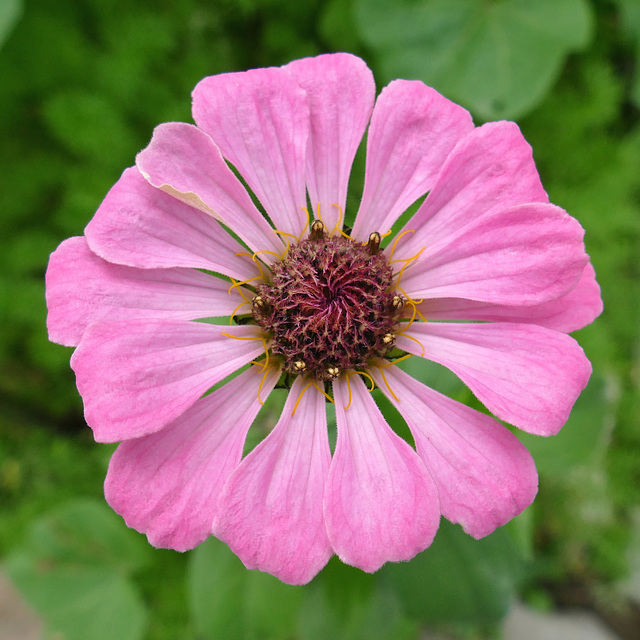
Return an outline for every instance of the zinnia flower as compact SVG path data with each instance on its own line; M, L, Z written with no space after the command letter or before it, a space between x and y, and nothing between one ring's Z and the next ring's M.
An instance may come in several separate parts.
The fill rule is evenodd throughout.
M514 122L496 122L474 127L470 114L421 82L396 80L375 97L373 76L361 59L344 53L300 60L284 66L203 78L192 95L195 124L167 123L157 127L149 144L110 190L82 236L68 239L52 254L47 273L48 326L51 340L77 348L71 359L88 422L98 442L122 442L111 459L104 490L109 504L154 545L186 551L213 534L227 543L248 568L258 568L294 585L308 582L335 552L344 562L372 573L387 561L408 560L431 544L442 515L480 539L530 505L537 491L537 474L530 454L511 431L496 419L445 397L397 367L412 354L450 368L496 417L532 434L551 435L560 430L592 370L581 348L567 333L590 323L601 311L600 293L583 244L583 229L567 212L548 202L528 146ZM291 386L281 417L263 441L242 457L248 430L273 388ZM367 127L366 171L362 198L351 230L343 226L350 168ZM368 388L375 386L391 401L412 432L415 448L391 430ZM331 451L326 414L327 401L335 403L337 442ZM414 215L401 226L399 216L426 194ZM227 317L228 325L201 321Z

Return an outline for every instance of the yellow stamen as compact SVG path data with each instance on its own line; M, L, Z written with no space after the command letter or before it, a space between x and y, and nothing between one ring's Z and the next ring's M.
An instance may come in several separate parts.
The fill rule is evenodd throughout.
M396 365L400 362L404 361L405 360L414 356L414 354L409 353L405 355L392 361L386 361L386 364L382 365L374 365L380 368L384 368Z
M259 336L251 337L247 337L235 336L231 334L223 332L219 335L221 335L235 339L240 340L258 340L263 342L264 344L264 340L263 338Z
M239 309L246 304L250 304L249 301L245 300L237 306L233 311L230 317L229 321L229 325L233 325L233 319Z
M261 279L261 276L256 276L251 278L244 281L239 281L241 282L235 281L232 277L232 281L233 283L230 288L229 286L228 292L230 295L232 290L250 282ZM243 296L241 292L241 294L244 299L244 294ZM240 289L237 290L240 291Z
M417 314L417 309L416 305L412 300L408 299L407 302L413 309L412 317L411 318L408 324L403 330L403 331L409 328L414 321Z
M386 378L383 368L396 363L390 363L390 362L386 364L381 366L377 365L378 367L383 380L389 392L397 402L400 402L399 398L396 395L391 388Z
M414 305L414 308L417 313L423 322L427 322L425 316L417 309L417 305L423 302L423 299L417 300L413 300L402 288L398 288L400 292L404 295L406 299L409 303Z
M409 335L404 335L404 333L399 331L398 335L402 335L402 336L415 342L421 347L421 357L424 357L425 351L425 349L421 342L415 338Z
M393 257L398 241L405 235L409 233L415 233L415 230L406 230L401 233L395 238L391 247L390 254L388 260L389 264L390 263ZM386 236L388 234L385 234L385 238Z
M411 262L415 260L419 257L426 247L422 247L419 252L410 258L406 259L399 259L392 262L405 262L405 263L397 275L396 288L398 288L401 278L406 268L410 266Z
M293 417L303 396L310 387L313 386L321 393L331 402L334 403L334 400L322 389L313 381L310 381L303 389L295 404L292 414Z
M298 237L292 234L275 229L274 228L273 232L279 235L284 236L287 244L287 245L284 253L285 257L290 248L290 244L289 237L293 238L298 241Z
M265 253L270 254L277 257L280 260L284 259L284 252L282 255L276 252L269 250L260 250L255 252L252 256L252 259L257 262L256 257L261 253Z
M263 345L263 347L265 351L265 361L263 362L255 361L251 361L252 364L257 364L255 365L262 366L264 370L265 369L268 368L270 360L270 354L266 344L266 340L262 339Z
M374 390L375 386L375 382L371 375L370 376L367 372L361 371L356 371L351 374L352 375L354 373L358 375L362 375L368 378L369 378L370 382L371 382L371 386L369 389L370 393Z
M260 404L264 406L264 402L261 398L261 391L264 383L271 367L267 366L268 365L266 363L264 367L262 373L263 373L261 381L258 390L258 399ZM268 351L267 353L267 362L268 364ZM254 364L258 364L260 363L251 362Z
M352 401L352 394L351 387L349 379L349 377L347 374L346 379L346 380L348 388L348 402L346 406L344 408L345 411L349 408Z
M303 236L309 225L310 218L311 218L309 210L305 207L304 206L300 208L305 212L306 216L306 218L302 231L300 235L297 239L299 243L300 242ZM319 208L319 203L318 205L318 210Z
M350 382L349 377L353 375L361 375L366 377L371 381L371 386L369 389L370 392L374 390L375 386L375 382L371 376L371 375L366 372L362 371L357 371L353 370L346 373L345 377L348 387L349 399L347 404L344 408L345 412L349 408L352 401L352 394Z
M259 385L258 392L258 400L261 405L264 405L264 402L261 397L261 393L262 387L267 376L269 372L269 371L268 367L264 367L264 368L261 380Z
M342 235L348 238L350 237L347 234L343 233L340 227L341 223L343 219L343 211L341 206L337 204L330 205L337 208L339 214L338 219L334 227L330 233L331 237L335 232L338 229Z
M243 299L244 301L249 302L241 288L236 289L240 295ZM241 284L233 278L230 278L234 285L235 287L235 284ZM228 294L231 294L231 287L228 291Z

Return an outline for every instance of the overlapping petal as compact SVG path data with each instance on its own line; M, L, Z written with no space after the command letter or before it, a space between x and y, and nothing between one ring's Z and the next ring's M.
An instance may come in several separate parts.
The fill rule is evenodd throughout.
M201 543L209 536L220 492L226 480L240 461L247 432L261 408L259 397L264 401L276 383L280 373L278 369L272 368L264 375L258 367L253 366L210 394L198 400L178 418L158 432L121 443L111 459L105 483L105 497L114 510L122 515L128 526L146 534L152 545L184 551Z
M219 505L213 525L213 534L227 543L249 569L258 569L271 573L289 584L304 584L311 580L327 562L332 553L323 522L322 504L324 488L331 457L328 439L324 396L313 385L303 391L308 383L299 377L294 382L280 419L273 430L242 462L229 478L220 497Z
M527 203L548 203L548 197L542 186L532 155L532 150L514 122L491 122L475 129L460 141L446 159L429 195L416 213L400 232L411 231L398 244L395 254L396 258L408 258L419 252L422 247L437 243L473 220L497 209L503 209Z
M373 368L371 373L377 384L403 416L413 435L417 450L437 485L442 513L450 521L461 524L465 531L476 538L486 536L518 514L531 504L537 492L537 474L532 457L519 440L506 428L493 418L452 400L427 387L396 367Z
M253 203L250 196L223 159L220 151L209 136L195 126L184 123L174 122L158 125L148 146L137 155L136 164L143 176L155 187L159 188L182 201L212 216L229 227L236 234L254 251L268 250L282 254L284 249L282 242ZM264 254L260 257L270 262L268 254Z
M256 276L259 272L251 259L237 254L247 251L241 245L229 236L219 223L210 216L151 186L135 167L125 170L121 177L111 189L85 229L85 236L91 251L111 262L142 269L176 267L202 268L242 280Z
M382 90L376 102L368 135L364 192L352 232L353 237L365 241L372 231L386 232L401 214L416 200L432 188L445 160L456 144L474 128L469 112L445 98L433 89L418 81L395 80Z
M297 60L283 67L306 92L310 111L310 129L307 150L307 166L306 179L311 205L330 230L344 222L336 205L344 212L346 205L348 179L353 161L371 115L375 97L375 83L371 72L361 58L345 53L335 53Z
M200 81L193 92L193 116L197 125L211 136L225 158L235 166L262 204L277 229L298 236L303 230L305 218L302 208L306 206L305 174L307 140L309 132L309 110L306 93L286 71L277 67L210 76Z
M71 359L71 365L75 372L78 389L84 401L85 416L97 442L113 442L135 438L155 432L170 423L186 410L207 390L263 352L263 343L255 327L210 325L203 323L162 320L134 320L125 322L102 322L89 325Z
M535 325L508 323L492 323L480 324L427 322L413 324L396 338L399 348L442 364L458 375L488 409L498 417L526 431L539 435L556 434L566 421L575 401L588 382L591 372L591 366L583 351L574 339L566 334Z
M50 340L68 346L77 346L87 325L101 320L114 321L149 318L183 320L230 315L243 301L235 289L229 293L229 284L221 279L197 270L180 268L166 269L138 269L110 263L95 255L89 248L84 237L73 237L63 242L51 255L46 275L46 296L48 308L47 324Z
M425 300L416 307L428 320L467 320L505 322L528 322L567 333L581 329L591 323L601 314L603 307L600 289L595 277L595 272L592 265L588 263L579 282L572 291L558 299L532 306L511 306L491 304L458 298L445 298Z
M430 242L402 276L401 287L412 298L426 298L457 297L496 304L519 305L531 305L557 299L575 288L588 261L583 242L584 231L579 223L560 208L551 204L532 203L506 209L498 209L460 228L438 241Z
M387 561L408 560L431 544L439 525L440 512L437 489L425 466L412 448L391 430L363 382L355 375L346 380L341 378L333 382L338 432L337 442L325 490L325 519L329 539L337 555L345 562L369 572L375 571Z

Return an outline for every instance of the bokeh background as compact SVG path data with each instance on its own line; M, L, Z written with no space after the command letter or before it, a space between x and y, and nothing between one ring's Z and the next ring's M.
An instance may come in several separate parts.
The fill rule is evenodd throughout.
M591 610L625 640L640 638L639 611L627 583L640 564L640 277L640 2L633 0L169 0L0 0L0 556L3 570L43 620L49 636L68 640L279 639L413 639L429 628L456 638L500 637L500 623L516 599L542 611L579 607ZM373 577L334 561L308 587L287 587L270 576L248 571L215 539L186 554L153 549L103 503L102 482L113 447L93 443L67 362L72 350L47 343L43 277L49 253L66 237L80 234L109 188L147 143L156 124L169 120L190 121L190 91L204 75L289 62L293 58L340 50L360 54L374 71L379 89L394 77L419 78L471 110L477 123L504 118L517 120L531 146L549 197L581 221L603 293L605 313L576 336L593 362L594 376L561 434L550 439L521 436L536 458L541 488L535 504L510 524L478 543L444 522L433 546L410 563L387 566ZM475 402L457 381L426 367L413 372L462 401ZM353 173L350 196L356 200L362 187L363 159L360 153ZM264 434L277 407L262 414Z

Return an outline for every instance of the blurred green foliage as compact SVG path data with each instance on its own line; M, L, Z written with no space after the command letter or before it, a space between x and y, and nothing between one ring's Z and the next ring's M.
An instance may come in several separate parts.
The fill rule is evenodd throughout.
M627 571L632 516L640 501L640 342L639 338L640 274L640 14L636 0L405 0L392 4L373 0L111 0L31 0L23 5L16 0L0 5L0 162L3 187L0 191L0 361L0 554L8 555L7 570L51 627L69 637L100 638L100 625L91 628L92 608L104 600L121 614L120 638L215 638L232 629L245 638L414 638L424 622L471 631L494 625L518 593L538 600L550 584L614 585ZM594 377L560 436L549 439L521 436L536 458L541 477L540 494L533 507L506 528L478 544L445 523L433 547L410 564L390 566L374 577L334 562L307 588L288 588L267 576L247 572L225 547L213 540L187 555L151 549L102 504L101 484L112 447L92 444L68 363L71 350L47 343L43 280L48 254L68 235L79 235L111 185L146 144L156 123L172 120L190 121L190 90L205 75L273 64L334 49L362 54L373 69L380 87L393 77L419 77L471 109L477 119L516 116L529 142L550 197L582 222L605 302L604 316L577 336L594 364ZM457 381L413 359L406 362L414 374L468 403L475 401ZM62 580L87 597L66 608L52 588ZM351 204L362 188L363 164L360 156L353 174ZM402 432L401 419L380 400L392 423ZM486 599L482 602L463 590L471 585ZM458 606L447 610L442 597ZM275 413L266 408L263 421Z

